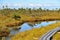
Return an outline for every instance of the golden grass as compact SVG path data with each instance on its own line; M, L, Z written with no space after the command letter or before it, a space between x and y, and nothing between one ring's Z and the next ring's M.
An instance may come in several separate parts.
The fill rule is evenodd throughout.
M60 40L60 32L58 32L54 35L53 36L52 40Z
M51 16L47 15L48 16L40 16L42 17L38 16L33 17L24 15L20 18L22 19L16 20L15 19L8 17L8 18L3 20L3 19L0 20L1 22L0 23L6 26L6 24L12 23L10 24L14 23L19 22L17 21L22 22L31 22L42 21L40 22L44 21L57 20L59 20L60 18L59 16L60 16L60 15ZM13 25L14 25L15 24L13 24Z
M8 25L10 26L11 25L15 25L10 27L17 27L19 26L15 26L17 22L17 25L20 21L20 23L23 22L34 22L39 21L37 22L47 21L56 20L60 20L60 11L54 10L48 10L50 11L44 10L46 11L42 10L42 12L39 8L39 10L30 10L30 11L25 9L24 11L24 9L18 10L16 10L12 9L14 10L7 9L9 10L5 9L2 10L0 10L0 27L5 28L7 24ZM12 40L16 39L15 40L36 40L49 30L50 30L57 27L58 26L60 26L60 22L55 23L57 24L53 24L46 26L48 27L37 28L27 31L20 33L18 33L14 38L13 36ZM16 20L12 17L15 15L22 17L18 20ZM5 14L5 15L4 16L4 14ZM8 28L9 28L9 27L8 26ZM40 30L40 31L39 32L39 30ZM25 34L25 32L26 32L26 33ZM36 36L36 34L37 34L37 35ZM19 39L19 38L20 38L21 39Z
M60 20L60 12L57 12L57 11L39 11L39 12L37 11L36 13L35 11L32 11L32 14L31 15L29 11L25 11L24 13L22 10L20 13L18 11L15 12L15 11L11 11L10 13L9 11L6 11L9 12L7 15L4 15L2 14L3 12L0 14L0 26L2 26L2 27L6 27L6 23L7 25L13 24L14 25L17 22L19 23L19 22L36 22L36 21L41 21L42 22L42 21ZM19 20L16 20L13 18L14 15L17 15L21 17ZM25 14L25 12L27 13ZM20 21L18 22L18 21ZM9 23L11 23L9 24ZM22 13L21 12L22 12Z
M31 29L31 30L26 31L16 34L13 38L12 36L11 40L37 40L44 34L48 31L57 27L60 26L60 22L55 22L57 23L51 24L49 25L44 27Z

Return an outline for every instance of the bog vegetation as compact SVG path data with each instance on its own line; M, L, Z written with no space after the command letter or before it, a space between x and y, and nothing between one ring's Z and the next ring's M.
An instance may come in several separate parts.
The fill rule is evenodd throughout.
M16 34L13 38L12 36L11 40L37 40L44 34L48 31L53 29L59 26L60 26L60 22L56 22L56 23L48 25L48 26L43 27L39 28L35 28L31 30L26 31ZM60 33L58 31L56 34L52 36L52 40L59 40L60 38L59 34L60 36Z
M3 9L0 9L0 27L4 29L7 28L11 27L11 28L15 28L21 25L21 24L23 24L24 22L31 22L32 23L32 22L52 21L52 20L60 20L60 9L58 9L57 8L55 10L53 9L53 10L49 10L49 9L42 9L42 8L35 9L33 8L32 10L31 8L18 8L18 9L16 9L14 8L14 9L11 9L6 6L6 8L4 8L4 6L3 6ZM49 28L51 28L51 29L54 28L53 26L54 26L53 24L52 27L48 27L48 28L46 28L46 31L44 31L45 30L45 28L32 29L32 30L28 31L26 33L24 32L21 33L19 37L19 34L17 34L18 36L16 36L16 38L14 37L14 39L13 40L15 40L15 39L20 37L21 40L24 40L25 39L25 40L28 40L29 39L29 40L36 40L34 39L35 37L40 37L43 33L42 31L44 31L44 33L47 32L47 30L49 30ZM58 25L59 26L59 24L56 24L55 26ZM38 32L38 30L42 30ZM8 30L7 32L9 32ZM25 38L25 36L27 37ZM35 38L38 39L38 38ZM32 30L34 30L32 31ZM35 33L35 32L37 32ZM28 34L30 34L28 35ZM34 38L33 37L34 36ZM5 31L6 32L6 31ZM36 34L37 34L37 35ZM31 37L31 38L30 38Z
M0 10L0 26L4 26L3 27L7 26L8 27L13 26L17 26L24 23L25 22L32 22L43 21L47 21L56 20L60 20L60 9L57 10L57 7L56 10L43 9L41 8L36 9L32 8L34 9L28 8L23 9L25 8L19 8L17 9L13 8L15 9L11 9L6 6L6 7L5 9L3 5L3 9Z

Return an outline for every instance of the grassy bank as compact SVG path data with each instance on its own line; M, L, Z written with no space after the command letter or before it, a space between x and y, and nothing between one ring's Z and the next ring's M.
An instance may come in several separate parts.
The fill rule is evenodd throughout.
M53 34L53 39L51 40L60 40L60 35L59 37L60 33L60 32L57 32L54 36Z
M25 22L37 22L38 21L39 22L46 21L59 20L60 20L60 10L53 10L38 8L40 9L33 9L29 8L23 9L25 8L21 8L17 9L19 10L15 9L3 8L5 9L1 9L0 12L0 26L4 27L8 26L8 27L12 26L13 27L19 26L19 25L24 23Z
M37 40L44 34L48 31L57 27L60 26L60 22L56 22L56 23L48 25L48 26L43 27L39 28L35 28L27 31L16 34L15 36L10 39L13 40ZM55 36L52 38L55 40L56 38L55 39L56 35L58 35L60 34L55 34ZM59 37L60 37L60 36L56 36ZM57 38L57 40L58 40L58 39Z
M39 8L39 9L31 9L31 8L26 8L25 10L24 8L20 8L18 10L17 9L9 9L9 8L5 8L0 10L0 27L2 27L2 28L8 28L11 27L11 28L15 28L23 24L24 22L31 22L31 23L34 23L34 22L42 22L42 21L52 21L52 20L60 20L60 9L59 10L49 10L49 9L42 9L42 8ZM37 30L34 29L30 30L32 31L32 35L31 34L28 35L33 36L33 34L36 35L34 34L36 30L38 35L38 36L37 35L36 36L38 37L40 34L38 34L38 30L40 30L41 29L41 31L39 33L41 32L42 33L41 35L43 35L42 31L44 31L44 33L47 32L48 28L50 28L50 27L47 28L45 27L43 28L43 27L42 28L37 28ZM53 27L51 27L51 29L54 28L54 24ZM29 38L29 36L27 36L28 38L31 39L31 38ZM23 34L21 33L24 36L24 31ZM45 29L46 28L46 31L44 31ZM31 31L29 31L27 34ZM28 40L27 38L26 40ZM56 24L59 25L59 24ZM56 25L55 25L56 26ZM33 30L33 31L32 30ZM25 35L26 36L26 35Z

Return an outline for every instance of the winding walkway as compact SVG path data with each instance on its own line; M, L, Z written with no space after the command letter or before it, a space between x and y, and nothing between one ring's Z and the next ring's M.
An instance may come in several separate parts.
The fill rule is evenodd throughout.
M60 30L60 27L58 27L52 30L50 30L39 39L40 40L52 40L50 38L57 32Z

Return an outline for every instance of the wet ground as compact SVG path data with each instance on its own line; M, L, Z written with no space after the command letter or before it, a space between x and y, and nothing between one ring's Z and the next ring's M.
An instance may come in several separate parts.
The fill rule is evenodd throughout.
M32 29L33 28L38 28L46 26L50 24L56 23L56 21L50 21L48 22L44 21L46 22L36 23L32 25L29 25L29 23L25 23L18 27L20 28L21 26L21 29L15 30L11 29L10 32L10 36L6 37L5 40L10 40L10 38L14 36L16 34L20 32L21 32Z

